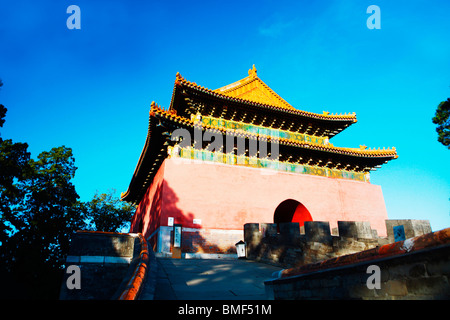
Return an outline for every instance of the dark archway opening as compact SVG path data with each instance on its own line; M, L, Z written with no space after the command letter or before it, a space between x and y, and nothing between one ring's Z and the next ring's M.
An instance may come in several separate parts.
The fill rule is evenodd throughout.
M280 203L275 210L274 215L274 223L294 222L298 222L299 226L303 226L305 221L313 221L311 214L308 210L303 204L298 201L292 199L288 199Z

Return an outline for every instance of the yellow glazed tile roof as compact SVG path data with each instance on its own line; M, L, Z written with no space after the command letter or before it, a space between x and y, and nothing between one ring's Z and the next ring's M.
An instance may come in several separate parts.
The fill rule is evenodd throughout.
M257 71L254 64L253 68L248 71L249 75L245 78L233 83L215 90L214 91L230 97L239 98L265 104L271 105L290 110L294 110L296 109L278 95L257 76Z
M296 109L277 94L258 77L256 72L256 68L254 67L248 71L249 75L245 78L233 83L214 90L209 89L187 80L178 73L176 75L175 85L184 85L218 97L232 99L240 102L251 103L266 107L270 109L277 109L291 113L313 118L327 120L350 121L355 123L357 122L356 113L334 114L324 111L322 114Z

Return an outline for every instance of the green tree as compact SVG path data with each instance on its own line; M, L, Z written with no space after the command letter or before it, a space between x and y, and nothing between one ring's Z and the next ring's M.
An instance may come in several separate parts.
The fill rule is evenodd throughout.
M12 234L16 229L22 225L20 218L14 213L19 210L25 197L25 181L31 169L29 164L30 154L27 150L28 146L26 143L13 143L12 140L3 140L0 138L0 222L0 242L4 243L7 237Z
M13 276L21 285L27 287L31 298L58 298L59 287L62 276L62 269L65 257L68 251L71 236L76 230L84 228L83 214L74 185L70 181L74 176L76 169L71 149L63 146L40 154L37 161L30 159L25 166L20 179L14 179L3 185L0 196L14 194L7 203L2 204L2 235L0 253L7 272Z
M113 189L105 193L96 193L91 201L84 203L84 207L85 215L88 221L88 230L92 230L110 232L121 232L129 223L135 211L135 207L128 203L121 201L119 197L115 195L116 191Z
M31 159L27 143L14 143L11 139L3 140L0 135L0 280L3 286L12 290L2 290L2 295L11 294L8 298L58 298L59 288L61 283L64 260L69 248L70 238L74 231L85 227L82 207L78 200L79 197L72 182L76 169L72 150L63 146L41 153L36 160ZM3 127L7 110L4 106L0 104L0 127ZM17 287L21 288L15 297L13 293Z
M64 255L68 252L69 240L72 233L77 230L84 227L83 214L81 207L78 201L79 197L71 180L74 178L76 170L74 157L71 149L62 146L57 148L52 148L50 152L42 152L38 157L38 161L30 160L31 169L31 175L27 182L27 193L28 195L26 209L28 222L27 226L28 233L40 235L42 240L42 254L52 266L59 266L63 263Z
M65 259L69 249L70 239L75 231L83 229L107 231L120 231L130 220L135 208L131 205L123 202L113 192L98 194L89 202L81 202L72 182L76 171L75 160L71 149L63 146L39 153L37 160L31 159L27 143L14 143L11 139L3 140L0 134L0 282L6 290L0 290L0 297L13 298L21 298L58 299ZM0 129L4 126L7 110L4 106L0 104ZM4 84L0 81L0 87Z
M438 141L450 149L450 97L446 101L442 101L438 106L435 115L432 119L433 123L438 125L436 129L438 136Z

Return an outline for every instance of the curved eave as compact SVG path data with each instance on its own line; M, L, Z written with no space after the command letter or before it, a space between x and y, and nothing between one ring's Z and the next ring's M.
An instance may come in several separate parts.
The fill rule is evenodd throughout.
M121 200L137 204L139 203L145 192L152 181L154 176L158 170L164 159L168 154L160 149L165 149L165 139L162 134L162 129L159 128L157 119L150 113L149 122L149 127L147 137L137 165L128 188L126 192L121 194Z
M204 87L196 84L185 79L178 74L177 75L174 90L178 87L186 87L207 95L213 98L248 105L258 107L264 110L281 112L296 116L301 116L307 118L324 121L337 122L348 122L349 124L356 123L357 121L355 113L341 115L324 113L322 114L314 113L296 109L291 109L257 102L240 98L232 97ZM171 108L173 108L175 104L171 103ZM173 97L174 99L175 93L174 91Z
M398 157L395 148L391 149L378 149L356 148L350 148L336 147L332 144L325 145L307 142L299 142L284 138L278 138L277 141L282 145L286 145L335 153L366 158L375 157L388 157L394 159ZM156 106L152 108L152 114L159 119L190 127L194 127L196 123L189 119L185 118L164 110ZM263 139L271 141L272 137L267 135L263 135L258 133L251 133L244 131L212 126L208 124L198 124L204 129L230 135L251 137L255 139Z
M362 158L384 158L392 160L398 158L398 156L395 149L380 150L362 150L358 148L351 148L335 147L332 145L324 145L312 143L307 142L303 143L294 142L286 139L280 139L280 144L291 146L304 148L319 151L337 154Z
M145 185L142 177L148 174L143 171L145 167L143 164L148 162L149 154L150 136L150 132L149 132L144 146L142 151L137 165L135 169L130 183L128 188L126 192L121 194L121 200L137 204L137 200L136 195L139 189Z

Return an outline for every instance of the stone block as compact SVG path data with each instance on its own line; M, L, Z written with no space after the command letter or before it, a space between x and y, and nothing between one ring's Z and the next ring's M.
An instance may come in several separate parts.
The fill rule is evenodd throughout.
M428 220L423 220L401 219L390 219L386 221L386 225L388 238L390 242L395 242L394 227L403 225L405 236L406 239L432 232L430 224Z
M378 239L378 231L375 229L373 229L371 230L372 234L372 238L374 239Z
M246 232L259 232L259 223L247 223L245 224L244 225L244 236Z
M306 290L299 290L296 295L295 298L298 300L304 299L308 299L312 297L312 291L308 289L304 289Z
M260 224L261 232L263 237L271 236L275 236L277 233L277 224L273 223L262 223Z
M339 236L345 238L351 238L372 239L373 237L372 230L370 226L370 222L364 221L338 221Z
M309 242L319 242L323 243L327 245L332 245L332 238L330 230L329 222L313 221L306 221L304 225L305 227L305 231L306 241Z
M247 253L247 257L249 258L253 258L255 254L256 254L255 249L261 242L262 235L259 231L259 224L257 223L248 223L244 225L244 240L246 244Z
M415 278L420 277L426 277L428 276L426 268L426 265L423 263L418 263L412 265L409 270L409 277Z
M360 284L357 284L346 287L348 291L348 297L352 299L369 299L374 298L376 293L374 289L369 289L366 285Z
M84 255L89 256L126 256L130 257L133 255L134 243L134 237L126 234L113 234L98 232L80 232L73 235L69 255L76 256L80 256Z
M324 287L337 287L341 285L341 278L337 276L330 278L321 279L321 286Z
M332 228L331 233L333 236L339 236L339 232L338 228Z
M259 231L259 223L247 223L245 224L244 225L244 241L248 244L253 242L255 237L258 237Z
M412 226L415 236L423 235L424 234L431 233L432 231L431 226L429 220L411 220Z
M300 228L299 223L290 222L288 223L279 223L279 226L280 234L285 235L289 235L287 236L293 235L291 236L296 236L300 235Z
M385 292L390 296L404 296L408 295L408 291L406 285L407 284L403 281L395 280L391 280L381 284L381 290Z
M279 223L279 226L280 234L283 240L286 244L292 244L297 243L297 242L300 238L300 228L299 223L289 222L291 223Z
M426 268L429 275L445 275L450 278L450 256L448 252L448 250L446 255L441 255L442 259L436 259L430 260L427 264Z
M407 289L410 294L419 295L427 295L436 297L443 296L450 296L450 286L446 277L442 276L432 276L434 277L412 278L407 280L406 283Z

